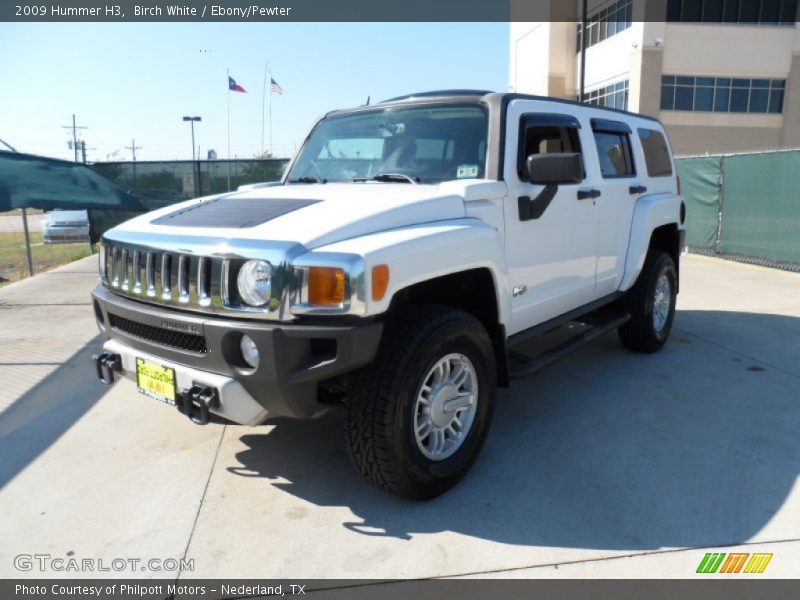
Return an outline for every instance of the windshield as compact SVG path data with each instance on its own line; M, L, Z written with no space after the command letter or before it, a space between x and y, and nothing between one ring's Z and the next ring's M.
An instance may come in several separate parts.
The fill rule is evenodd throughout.
M454 179L479 178L484 177L488 122L486 110L478 104L457 105L441 104L372 110L330 117L322 120L313 131L287 176L288 182L394 181L433 183Z

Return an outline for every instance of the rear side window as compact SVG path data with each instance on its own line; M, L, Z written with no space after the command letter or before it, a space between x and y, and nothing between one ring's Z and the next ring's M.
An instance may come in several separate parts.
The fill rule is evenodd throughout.
M635 175L635 169L633 163L628 133L604 131L595 131L594 135L599 157L601 173L604 178L629 177Z
M644 153L648 176L652 177L667 176L672 175L672 168L667 141L661 132L649 129L639 128L638 133Z

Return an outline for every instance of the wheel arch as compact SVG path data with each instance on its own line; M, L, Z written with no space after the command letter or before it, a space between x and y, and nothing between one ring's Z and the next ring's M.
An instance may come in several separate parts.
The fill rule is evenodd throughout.
M487 267L479 267L445 274L412 284L395 292L385 318L391 318L409 306L419 304L431 304L460 309L471 314L479 320L489 334L495 353L499 385L507 387L509 382L506 349L506 333L501 317L499 286L493 271Z
M680 196L673 194L658 194L641 198L636 205L633 216L624 273L619 287L619 291L626 291L632 288L642 270L648 253L654 250L660 250L669 254L678 270L683 241L683 230L681 226L681 206L683 201Z

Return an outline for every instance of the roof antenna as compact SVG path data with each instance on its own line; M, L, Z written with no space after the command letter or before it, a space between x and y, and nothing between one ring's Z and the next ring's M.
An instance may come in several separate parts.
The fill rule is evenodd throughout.
M368 96L366 103L367 106L371 105L370 104L370 100L371 96Z

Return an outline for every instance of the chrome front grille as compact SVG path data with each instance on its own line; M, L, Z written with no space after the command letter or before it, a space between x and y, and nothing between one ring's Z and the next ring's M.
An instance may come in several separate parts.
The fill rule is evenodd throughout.
M119 294L158 304L174 305L206 311L224 308L223 300L224 290L228 284L225 274L229 269L223 265L228 259L218 257L198 256L186 253L169 251L105 241L101 250L104 254L101 260L105 272L101 273L103 283Z
M290 309L300 286L298 275L291 262L308 251L298 243L254 240L232 240L221 238L167 235L139 232L114 231L112 235L104 235L101 245L100 270L103 285L116 294L152 304L203 313L212 313L241 318L289 321L295 318ZM248 259L261 259L269 262L273 267L272 300L262 307L252 307L243 302L238 294L236 282L240 268Z

